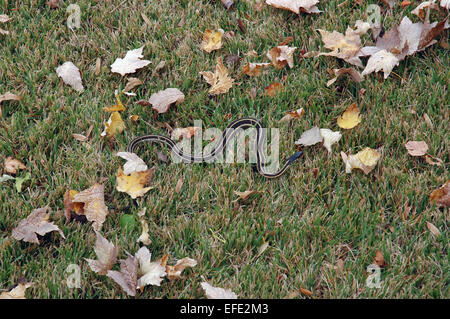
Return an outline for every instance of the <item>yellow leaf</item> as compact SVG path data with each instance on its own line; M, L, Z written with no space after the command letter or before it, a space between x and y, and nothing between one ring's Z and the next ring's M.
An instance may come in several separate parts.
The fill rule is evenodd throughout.
M203 42L202 40L201 48L205 51L209 53L213 51L213 50L217 50L221 48L222 46L222 37L224 33L223 29L218 29L220 30L214 32L208 29L209 30L206 30L203 36Z
M342 116L338 117L337 122L338 126L344 129L350 129L356 127L361 121L361 117L359 113L360 112L358 107L356 103L352 103L347 109L342 115Z
M125 124L121 117L119 112L115 111L111 115L107 123L105 123L105 129L101 134L101 136L106 136L106 134L109 138L114 136L117 133L122 133L125 128Z
M217 60L217 64L214 73L209 71L205 72L200 72L200 73L206 81L211 87L209 93L214 95L221 94L228 92L232 86L235 81L228 75L228 71L224 65L220 56Z
M149 169L145 171L141 172L134 172L128 176L124 174L122 168L119 168L117 175L117 185L116 189L121 192L125 192L130 195L133 199L142 196L151 189L154 187L143 187L151 178L153 174L153 169Z
M366 175L373 170L381 156L377 151L367 147L366 148L354 155L348 155L343 152L341 154L343 160L346 166L346 173L350 173L352 169L357 168L363 170Z
M125 111L126 109L120 99L119 95L117 93L116 96L116 104L110 107L105 107L101 109L108 112L112 112Z

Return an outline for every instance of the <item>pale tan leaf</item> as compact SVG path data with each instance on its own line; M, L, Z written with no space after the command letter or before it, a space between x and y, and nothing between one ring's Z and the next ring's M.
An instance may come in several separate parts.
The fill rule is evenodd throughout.
M281 46L278 46L268 51L266 55L275 67L276 69L280 69L286 66L288 64L291 69L293 66L293 57L294 51L298 48L294 47L290 47L285 45Z
M84 88L82 84L81 74L78 68L71 62L69 61L64 63L56 69L56 71L58 75L64 82L65 83L69 85L74 89L79 92L83 92Z
M26 169L26 166L20 161L10 156L6 158L4 162L4 169L6 173L13 174L17 174L17 169L24 170Z
M148 167L142 159L134 153L126 152L118 152L116 155L126 160L127 161L123 166L123 170L125 175L129 175L133 173L134 172L140 172L148 170Z
M279 120L281 121L279 122L285 122L289 121L293 119L298 119L302 117L305 113L304 109L302 108L300 108L296 110L291 112L287 112L285 116Z
M217 287L215 287L206 282L202 282L201 285L205 292L207 298L210 299L238 299L238 296L233 292L229 289L225 289Z
M24 283L26 284L19 283L18 285L9 291L7 292L2 292L0 295L0 299L26 299L25 295L26 289L32 286L32 283Z
M113 244L104 238L99 232L95 231L97 238L96 244L95 245L94 250L97 256L97 260L87 259L86 260L90 266L91 270L101 275L106 275L107 273L113 266L116 262L118 254L118 248Z
M152 106L152 108L160 113L164 113L168 111L169 107L173 104L179 104L183 102L185 97L183 93L179 89L175 88L169 88L155 93L150 97L149 102Z
M127 74L136 72L136 70L145 67L152 62L148 60L142 60L143 56L142 52L144 47L144 46L140 47L140 48L128 51L123 59L118 57L111 66L111 72L120 74L123 76Z
M75 203L84 203L84 214L87 220L93 223L93 227L96 231L100 230L105 220L108 213L108 209L104 201L104 186L96 183L91 187L83 191L76 194L75 195L72 201Z
M177 263L173 266L166 265L166 270L168 280L181 279L181 274L184 270L185 269L189 267L194 267L197 265L197 261L188 257L186 257L182 259L177 261Z
M140 79L132 77L130 77L129 79L128 77L127 83L124 89L123 88L123 92L127 92L133 89L138 86L142 85L143 83Z
M114 271L110 270L107 272L107 276L115 281L128 295L132 296L136 295L137 282L138 264L138 260L136 257L129 255L127 259L119 261L121 266L120 271Z
M302 133L301 138L294 143L298 145L310 146L318 143L323 141L323 137L320 132L320 129L316 126Z
M204 34L203 36L203 40L201 44L201 46L202 50L207 51L205 52L211 53L212 51L220 49L222 46L222 37L224 33L224 30L220 29L217 30L219 31L214 31L207 29Z
M331 153L332 151L331 146L336 143L340 140L342 136L340 132L338 131L332 131L329 129L320 129L320 133L323 138L323 146L327 149L328 153Z
M0 119L2 116L2 112L1 105L3 101L18 101L22 98L20 96L10 93L12 92L8 92L0 96Z
M241 72L249 76L258 76L262 74L262 70L270 66L270 63L251 63L249 62L243 67Z
M266 4L277 8L291 11L297 14L300 14L300 12L313 13L317 13L321 12L316 6L319 2L319 0L266 0Z
M149 227L147 222L143 219L141 219L142 232L140 236L137 240L138 243L141 242L145 245L150 245L151 241L149 237Z
M431 223L429 222L427 222L427 227L431 233L435 236L440 236L441 234L441 233L437 227Z
M408 152L411 156L422 156L426 154L428 150L428 145L423 141L408 141L405 145L406 148Z
M209 89L209 93L215 95L220 94L227 93L232 86L235 81L228 75L228 71L223 64L222 60L219 56L217 59L217 64L214 73L210 72L200 72L200 73L206 81L212 87Z

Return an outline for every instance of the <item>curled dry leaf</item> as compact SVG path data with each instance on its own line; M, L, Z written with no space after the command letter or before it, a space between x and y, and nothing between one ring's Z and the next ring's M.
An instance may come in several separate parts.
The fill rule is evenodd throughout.
M138 261L139 265L138 273L139 277L136 287L140 289L148 285L153 285L160 286L163 279L166 275L166 267L162 263L160 259L151 263L151 254L149 250L144 246L139 249L135 256Z
M319 0L266 0L266 4L278 8L291 11L297 14L300 14L300 12L313 13L318 13L322 12L315 5L319 3Z
M32 283L28 283L22 284L24 283L20 283L15 287L7 292L2 292L0 295L0 299L26 299L25 295L26 291L26 289L32 286Z
M348 155L341 151L341 156L346 166L346 173L351 173L351 170L357 168L363 170L364 173L367 174L373 170L381 156L382 155L375 150L368 147L354 155Z
M361 122L361 118L359 109L356 103L352 103L347 109L339 118L338 116L337 122L338 126L344 129L350 129L355 127Z
M281 117L280 122L290 121L290 120L294 119L298 119L302 117L305 113L304 109L302 108L300 108L295 111L285 113L287 114L282 118Z
M106 275L108 271L112 269L113 266L116 262L119 250L110 242L103 237L99 232L95 231L97 238L94 250L97 256L97 260L87 259L86 260L90 266L91 270L101 275Z
M362 73L361 72L362 76L369 74L373 72L384 71L384 80L388 77L394 67L398 65L400 61L398 57L392 53L387 51L383 49L370 56L366 66Z
M374 258L373 263L377 265L381 268L383 268L387 266L387 264L383 255L378 249Z
M310 291L310 290L300 287L299 290L302 295L308 296L310 296L308 297L313 296L313 292Z
M123 166L123 170L125 175L129 175L133 173L134 172L139 172L146 171L148 168L144 161L138 156L134 153L126 152L118 152L116 155L126 160L127 161Z
M101 136L106 136L110 138L118 134L122 133L125 128L125 123L122 119L119 112L115 111L111 113L111 115L107 122L105 124L105 128L103 132L102 131Z
M0 117L1 119L2 115L1 105L3 101L18 101L22 98L20 96L10 93L12 92L8 92L0 96Z
M362 82L363 78L361 74L352 67L348 68L335 69L333 70L335 77L327 82L326 84L328 88L331 85L341 76L348 74L352 80L358 83Z
M239 199L243 201L247 200L249 197L255 194L259 193L259 191L250 190L242 192L236 191L233 192L238 196L239 196Z
M26 166L20 161L10 156L6 158L4 162L4 170L6 173L13 174L17 174L17 169L24 170L26 169Z
M277 83L273 83L266 87L264 91L264 95L269 96L274 96L282 91L282 87L283 88L281 83L275 82Z
M149 102L153 107L151 108L155 110L159 113L163 113L167 112L170 106L175 103L178 104L183 103L185 96L179 89L175 88L169 88L153 94L152 95L149 100Z
M220 49L222 46L222 37L224 33L224 30L220 29L217 30L219 31L212 31L208 29L204 32L203 39L201 46L202 50L207 51L205 52L211 53L212 51Z
M137 240L138 243L141 242L145 245L149 245L151 242L150 238L149 237L149 227L147 222L142 218L140 221L141 223L142 228L142 232L140 236Z
M205 292L207 298L210 299L237 299L237 295L229 289L225 289L217 287L215 287L206 282L202 282L201 285Z
M123 76L132 73L136 72L136 70L145 67L152 62L148 60L142 60L143 56L142 53L144 46L140 47L140 48L128 51L123 59L117 58L111 66L111 72L120 74Z
M94 230L99 231L101 228L105 220L108 213L108 209L104 202L104 186L97 183L91 187L85 190L74 195L73 200L72 198L73 203L84 203L83 213L88 221L93 222L93 226Z
M128 295L132 296L136 296L137 281L138 263L138 259L135 257L130 255L125 259L120 261L120 271L114 271L110 270L107 272L107 276L115 281Z
M80 215L84 216L84 203L75 203L73 202L74 196L79 193L78 192L74 190L67 190L64 195L64 209L66 220L70 221L72 217L72 212L74 212L78 215Z
M425 18L425 9L429 8L432 9L439 9L439 7L437 3L436 5L436 0L431 0L433 1L425 1L418 5L415 9L411 11L411 14L413 14L423 19Z
M270 66L270 63L252 63L248 62L242 69L242 73L247 75L250 76L258 76L262 74L262 70Z
M293 55L294 51L298 48L294 47L290 47L286 45L281 45L283 46L278 46L268 51L266 55L275 67L276 69L280 69L285 67L288 64L291 69L293 66Z
M437 227L433 224L429 222L427 222L427 227L431 233L435 236L436 236L436 237L441 235L441 233Z
M116 104L110 107L105 107L101 109L108 112L116 112L125 111L126 109L120 99L120 98L119 94L115 94L116 102Z
M323 137L320 132L320 129L316 126L302 133L301 138L294 143L298 145L309 146L314 145L318 143L323 141Z
M39 241L37 235L43 236L50 232L57 231L65 239L63 232L53 222L49 222L49 215L47 212L50 207L43 207L45 208L34 209L31 213L27 218L21 220L18 226L12 230L12 237L17 240L21 240L27 242L39 244Z
M331 153L332 151L331 146L336 143L340 140L342 136L340 132L338 131L332 131L329 129L325 129L327 128L323 129L320 129L320 134L322 135L323 139L323 146L327 149L328 153Z
M433 191L430 195L430 202L432 203L436 203L437 206L448 207L450 207L450 180L449 180L445 183L439 188Z
M127 92L137 87L138 86L142 85L143 83L140 79L132 77L130 77L129 79L128 77L127 83L125 87L122 92Z
M423 141L408 141L405 145L406 148L408 152L411 156L423 156L427 153L428 149L428 145Z
M434 157L430 155L426 154L424 157L426 162L431 165L442 166L443 162L440 158Z
M208 84L212 86L209 90L209 93L215 95L220 94L227 93L232 86L235 81L228 75L228 71L224 65L220 56L217 60L217 64L214 73L209 71L205 72L200 72L200 73Z
M184 270L185 269L189 267L194 267L197 265L197 261L188 257L186 257L182 259L177 261L177 263L173 266L166 265L166 270L168 280L181 279L181 274Z
M84 88L82 84L81 73L78 68L71 62L69 61L64 63L56 69L57 74L64 82L65 83L69 85L74 89L79 92L83 92Z
M153 168L145 171L138 172L134 172L128 176L124 174L122 168L119 168L117 175L117 184L116 189L120 192L125 192L131 196L134 199L143 195L154 187L143 187L151 178L153 174L154 170Z

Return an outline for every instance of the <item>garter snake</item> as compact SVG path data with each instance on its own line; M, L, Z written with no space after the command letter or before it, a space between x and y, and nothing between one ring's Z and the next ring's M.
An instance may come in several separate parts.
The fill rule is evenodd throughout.
M127 148L127 152L134 153L135 148L139 143L144 142L163 143L170 147L172 153L185 160L196 163L213 160L217 156L224 150L228 143L238 131L240 129L256 128L256 132L255 147L257 151L256 154L256 168L259 174L267 178L275 178L281 176L285 171L289 165L302 155L302 151L299 151L290 156L280 170L275 173L269 173L264 170L265 162L265 156L262 148L265 141L265 130L259 120L252 118L243 118L234 121L229 124L224 131L220 139L216 144L213 150L208 154L200 156L194 156L183 152L171 138L161 135L144 135L136 138L131 141Z

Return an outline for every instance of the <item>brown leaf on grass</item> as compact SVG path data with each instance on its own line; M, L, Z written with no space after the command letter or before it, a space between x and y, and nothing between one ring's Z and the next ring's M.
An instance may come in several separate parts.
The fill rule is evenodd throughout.
M280 46L275 47L268 51L266 55L272 63L276 69L280 69L285 67L288 64L291 69L293 66L293 57L294 51L298 48L294 47L291 47L284 45Z
M150 245L151 241L149 237L149 228L148 223L144 220L146 219L141 218L140 223L141 221L142 231L142 232L140 236L137 240L138 243L141 242L145 245Z
M25 295L26 289L32 286L32 283L18 283L14 288L7 292L2 292L0 295L0 299L26 299Z
M162 90L158 92L151 95L149 102L152 106L152 109L156 110L159 113L164 113L168 111L169 107L173 104L181 104L184 100L185 96L179 89L175 88L167 88L169 89Z
M12 237L18 240L22 240L26 242L34 243L39 244L39 241L37 235L43 236L50 232L57 231L65 239L63 232L53 222L49 222L49 215L47 212L50 207L43 207L45 208L34 209L31 213L27 218L21 220L18 226L12 230Z
M313 292L310 291L310 290L300 287L299 289L300 293L306 296L313 296Z
M188 257L186 257L182 259L177 261L177 263L173 266L166 265L166 269L167 277L170 280L178 279L182 279L181 273L187 268L190 267L194 267L197 265L197 261Z
M362 82L363 78L361 74L356 70L352 67L348 68L335 69L333 70L335 77L326 83L327 87L328 87L334 83L341 76L348 74L353 81L358 83Z
M298 119L302 117L305 113L304 109L302 108L300 108L295 111L289 112L286 113L284 117L280 119L280 123L281 122L289 121L293 119Z
M412 4L411 3L411 2L407 0L403 0L401 3L401 5L402 9Z
M250 190L242 192L236 191L233 192L238 196L239 196L239 199L243 201L247 200L249 197L255 194L260 193L259 191Z
M316 6L319 2L319 0L266 0L266 4L281 9L288 10L297 14L300 14L300 12L313 13L317 13L321 12Z
M243 67L241 72L249 76L258 76L262 74L262 70L270 66L270 63L251 63L249 62Z
M445 183L439 188L433 191L430 195L430 202L433 203L435 202L437 206L448 207L450 206L450 180L449 180Z
M50 0L45 3L51 8L49 9L56 9L60 7L60 3L58 2L61 0Z
M215 287L206 282L202 282L201 285L205 292L207 299L237 299L238 296L233 292L229 289L225 289L217 287Z
M436 236L436 237L441 235L441 233L437 227L433 224L429 222L427 222L427 227L431 233L435 236Z
M0 14L0 23L5 23L9 21L10 20L11 20L8 15L4 14ZM0 28L0 34L7 35L9 34L9 31L5 30L4 30Z
M2 116L2 112L1 105L3 101L18 101L22 98L20 96L10 93L12 92L8 92L0 96L0 119Z
M114 271L110 270L107 272L107 276L115 281L128 295L132 296L136 296L137 281L138 263L138 259L132 255L128 255L128 258L120 260L120 271Z
M101 66L102 62L101 58L97 58L96 61L95 69L94 73L97 77L100 74L101 70Z
M4 171L9 174L17 174L17 169L24 170L26 169L26 166L20 161L10 156L6 158L4 162Z
M222 37L224 33L224 30L220 29L217 30L219 31L214 31L207 29L204 34L203 36L203 40L201 44L202 51L203 50L209 53L210 53L214 50L219 50L222 46Z
M143 83L140 79L132 77L130 77L129 79L128 77L127 83L125 87L122 92L127 92L133 89L138 86L142 85Z
M282 91L282 84L277 82L272 84L271 84L265 88L264 94L268 96L274 96L280 92Z
M72 136L75 140L82 142L84 142L88 140L88 137L84 135L76 133L73 133Z
M97 260L90 259L86 259L92 271L93 271L101 275L106 275L108 271L112 269L113 266L116 262L119 250L110 242L103 237L99 232L95 231L97 238L94 250L97 256Z
M183 180L184 179L180 178L177 183L175 187L175 191L176 193L180 193L181 189L183 185Z
M144 187L150 180L153 175L154 169L152 168L145 171L138 172L134 172L128 176L124 174L122 168L119 168L117 175L117 184L116 189L120 192L125 192L131 196L134 199L143 195L154 187Z
M426 162L431 165L440 166L442 166L443 162L440 158L434 157L430 155L426 154L424 157Z
M378 249L374 258L373 263L377 265L381 268L383 268L387 266L387 264L383 255Z
M219 56L217 59L217 64L214 73L209 71L200 72L200 73L208 84L212 86L209 90L209 93L215 95L220 94L227 93L232 86L235 81L228 75L228 71L223 64L222 60Z
M85 190L74 195L72 201L75 203L84 203L84 208L83 213L88 221L93 222L93 227L96 231L100 230L105 220L108 213L108 209L104 202L104 186L96 183L91 187Z
M74 203L73 201L74 197L78 192L74 190L67 190L64 195L64 209L66 220L70 221L72 217L72 212L74 212L78 215L84 215L84 203Z
M408 152L411 156L422 156L426 154L428 150L428 145L423 141L410 141L406 143L405 146Z

